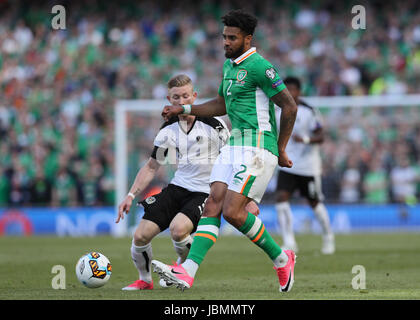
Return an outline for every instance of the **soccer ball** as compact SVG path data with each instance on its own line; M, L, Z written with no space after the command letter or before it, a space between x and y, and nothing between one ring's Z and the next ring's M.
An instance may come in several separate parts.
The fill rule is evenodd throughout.
M82 256L79 260L76 265L76 275L79 281L85 286L89 288L97 288L102 286L106 284L111 276L112 270L111 264L109 260L106 256L101 253L97 252L91 252Z

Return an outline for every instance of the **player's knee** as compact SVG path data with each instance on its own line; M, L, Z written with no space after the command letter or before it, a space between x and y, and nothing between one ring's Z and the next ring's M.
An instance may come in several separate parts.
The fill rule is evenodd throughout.
M280 191L278 193L277 191L277 196L276 198L277 202L284 202L289 201L290 196L288 192Z
M222 205L223 201L223 198L216 195L212 195L210 194L208 198L204 207L203 216L218 216L221 210Z
M135 232L133 236L133 240L135 245L138 246L143 246L149 243L152 239L147 235L143 233L139 232Z
M206 205L209 200L211 200L209 201L215 205L220 206L221 206L223 202L224 198L224 194L220 193L213 193L215 194L210 194L206 202Z
M170 232L171 238L175 241L180 241L184 239L190 234L189 230L185 230L187 229L183 226L181 226L176 224L174 225L170 225Z
M315 209L316 207L319 203L319 201L314 199L308 199L308 202L311 207L311 208Z

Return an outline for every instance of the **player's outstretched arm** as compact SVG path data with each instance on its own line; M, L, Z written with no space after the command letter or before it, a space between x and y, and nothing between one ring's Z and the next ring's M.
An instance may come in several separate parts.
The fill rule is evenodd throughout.
M293 163L288 157L285 151L287 144L292 133L293 128L296 118L297 110L297 106L293 98L289 92L287 88L283 89L283 90L272 97L271 100L282 109L280 121L280 130L278 140L279 159L278 160L279 165L283 167L292 167Z
M133 201L136 196L145 190L145 189L149 184L151 182L160 166L156 159L152 158L149 158L148 162L138 171L137 175L133 184L131 187L129 192L125 198L121 203L118 208L118 214L117 218L115 222L119 223L120 219L124 219L124 213L127 214L130 210Z
M322 128L318 128L311 133L313 134L309 137L306 138L309 140L305 141L304 139L305 138L297 135L293 136L293 139L297 142L309 144L322 144L324 141L324 132Z
M223 97L218 95L217 97L204 103L195 105L191 105L190 107L176 106L165 106L162 112L162 115L166 122L172 117L183 113L203 117L209 117L225 115L226 113L226 107L225 102Z

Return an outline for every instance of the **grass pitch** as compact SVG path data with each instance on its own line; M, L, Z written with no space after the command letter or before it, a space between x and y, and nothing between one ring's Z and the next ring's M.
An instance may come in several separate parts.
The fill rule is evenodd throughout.
M343 299L420 299L420 234L416 233L390 234L368 234L336 235L337 253L328 257L320 254L321 238L316 235L298 235L297 240L300 248L295 269L295 285L290 293L284 294L278 293L278 281L271 262L265 254L245 237L229 236L221 236L206 257L197 274L193 288L182 292L174 288L160 288L157 275L153 274L155 289L151 291L126 292L120 289L137 278L137 272L131 260L130 253L131 238L96 237L82 238L36 237L0 237L0 300L56 299L63 300L113 299L124 300L253 300L318 299L328 300ZM81 255L90 251L99 251L106 255L112 263L113 271L110 281L103 287L96 289L85 288L78 281L75 274L75 265ZM170 237L160 236L152 240L154 258L169 263L175 260L175 254ZM52 271L53 265L64 265L66 272L66 290L56 290L52 288L52 280L55 275ZM362 265L366 271L366 289L352 289L352 280L356 275L351 272L354 265ZM276 236L276 242L281 243L281 239Z

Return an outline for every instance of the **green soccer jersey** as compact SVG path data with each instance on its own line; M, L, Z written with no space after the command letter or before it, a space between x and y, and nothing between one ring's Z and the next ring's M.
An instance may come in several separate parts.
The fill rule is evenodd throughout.
M266 149L278 157L278 147L277 142L278 138L277 127L275 116L274 104L269 98L280 92L286 87L271 63L258 54L254 46L235 60L227 59L224 64L223 69L223 79L219 88L218 94L224 98L226 105L226 110L232 124L232 130L229 145L239 145L260 147Z

